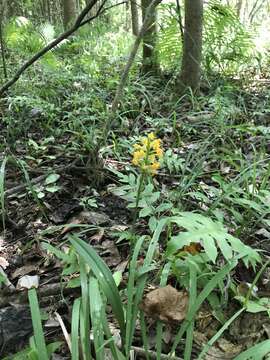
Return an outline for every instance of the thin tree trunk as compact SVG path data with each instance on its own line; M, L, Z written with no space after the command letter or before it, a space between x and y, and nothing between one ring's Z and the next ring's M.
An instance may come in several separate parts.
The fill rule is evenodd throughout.
M157 33L156 14L156 7L152 7L152 11L149 15L148 27L147 27L143 36L143 60L142 73L158 73L158 65L157 58L155 50ZM151 0L141 0L142 8L142 17L144 22L146 14L146 9L151 5Z
M68 27L76 17L76 5L74 0L63 0L63 17L64 29L66 30Z
M131 8L131 13L132 27L132 31L133 35L137 36L139 32L139 16L138 7L136 3L136 0L130 0Z
M47 0L47 8L48 20L51 24L52 21L51 14L51 7L50 0Z
M243 0L238 0L236 6L236 12L239 19L240 19L242 6L243 4Z
M5 50L5 45L3 35L2 27L3 17L3 12L2 14L3 6L1 10L0 8L1 13L0 14L0 42L1 50L2 64L3 68L4 78L7 79L7 69L6 65Z
M153 9L163 0L153 0L149 5L147 9L146 10L144 20L138 35L135 41L128 60L124 69L119 83L116 92L114 99L112 103L112 113L113 115L116 111L118 106L121 99L122 93L127 80L130 69L133 63L137 53L140 44L142 40L145 33L149 27L149 26L152 16ZM110 123L109 126L111 125Z
M180 90L182 91L187 88L189 88L194 92L199 91L201 72L202 42L202 35L203 13L203 0L185 0L185 23L184 42L182 62L180 77Z
M252 24L256 15L263 5L263 4L265 0L261 0L261 2L258 1L260 0L257 0L254 5L249 15L249 19L251 24Z

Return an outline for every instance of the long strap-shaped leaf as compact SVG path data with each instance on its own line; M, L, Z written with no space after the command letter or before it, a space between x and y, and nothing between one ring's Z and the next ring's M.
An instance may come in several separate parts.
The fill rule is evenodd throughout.
M4 192L5 180L5 169L7 161L7 157L5 157L2 162L0 169L0 200L1 204L2 216L3 229L5 230L5 196Z
M270 350L270 340L266 340L256 345L245 351L236 357L235 358L234 360L242 360L259 359L263 359L265 355L269 354Z
M43 330L42 326L41 317L36 290L36 289L33 288L28 291L28 297L30 305L31 314L33 327L34 331L34 340L38 355L39 360L47 360L49 359L46 346Z
M224 267L220 269L199 294L191 309L189 309L186 319L183 323L175 338L173 345L171 349L169 357L172 357L180 340L188 328L196 313L203 302L207 297L213 290L222 279L236 266L237 262L237 260L233 260L225 265Z
M100 257L92 247L88 244L75 235L70 235L69 239L71 243L74 247L78 253L91 268L92 271L99 281L102 288L106 296L112 307L113 313L114 313L119 324L120 329L122 338L124 341L125 333L125 323L124 316L123 307L118 290L110 270L104 261Z
M142 299L145 286L147 278L147 273L151 268L151 264L153 260L154 255L161 233L164 229L167 223L167 218L162 218L158 223L157 227L149 244L145 259L143 265L144 271L140 277L136 281L136 291L135 295L132 300L132 308L127 310L127 321L129 321L128 325L127 323L127 334L129 334L126 338L130 341L127 341L127 345L130 349L133 336L135 330L136 320L138 313L138 305ZM133 256L132 261L136 259L137 255L136 253L140 248L140 243L138 242L135 248ZM131 264L131 268L133 268L132 263ZM129 287L131 283L129 280ZM128 327L129 323L131 327Z

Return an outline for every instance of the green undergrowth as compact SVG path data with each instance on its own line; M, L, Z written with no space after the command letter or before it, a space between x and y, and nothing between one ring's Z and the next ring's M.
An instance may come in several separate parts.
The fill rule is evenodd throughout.
M269 312L268 301L254 296L255 288L268 264L263 256L270 231L269 148L270 135L268 124L270 91L266 87L260 90L249 87L251 74L242 81L223 76L213 77L211 70L205 78L202 93L196 97L190 92L180 98L175 90L174 76L163 73L159 78L140 75L139 62L134 65L119 108L110 127L104 144L104 126L111 116L110 107L126 58L129 41L124 41L122 31L113 38L102 27L92 29L92 41L84 30L52 52L51 57L37 64L25 73L8 95L3 117L2 152L6 153L3 158L0 173L1 208L4 228L5 216L9 209L4 197L6 172L15 168L26 183L29 197L43 218L48 222L46 202L48 195L59 192L61 177L54 168L55 163L67 164L77 158L92 157L102 165L98 172L91 166L92 175L97 178L104 173L106 181L100 181L98 186L89 179L89 186L96 192L106 190L125 202L126 212L133 215L125 230L110 233L119 247L129 247L127 270L121 271L109 268L94 248L86 242L84 229L66 237L64 251L61 243L56 245L41 234L39 238L45 251L59 259L62 265L62 275L70 279L71 286L81 288L81 294L72 305L69 334L64 331L72 359L104 359L108 350L113 359L128 359L133 357L135 330L139 328L141 336L140 345L147 359L150 345L147 319L140 306L147 285L162 286L170 284L189 293L189 302L184 321L179 325L167 353L171 359L178 355L187 360L192 359L193 343L196 327L196 318L202 305L208 304L219 324L217 331L200 350L198 358L202 360L207 352L226 332L233 322L245 312ZM28 349L12 358L46 360L62 345L56 341L46 345L35 289L30 289L29 297L34 333ZM151 132L162 142L163 154L157 173L145 173L152 153L144 151L144 168L132 163L133 147ZM249 359L260 353L263 357L269 350L269 340L264 340L238 355L236 359ZM156 324L155 357L160 360L163 355L162 339L166 329L159 319ZM245 267L253 280L245 294L239 294L238 268ZM31 184L32 170L41 167L47 176L39 187ZM24 30L17 39L11 36L13 27L7 30L12 46L33 28ZM106 43L99 41L99 34L106 36ZM26 56L37 50L27 48ZM113 324L108 313L108 307L114 317ZM41 46L37 33L38 40L30 45ZM93 206L97 206L95 199L91 199ZM23 50L18 48L17 57ZM110 159L117 165L112 167ZM241 33L247 39L249 34Z

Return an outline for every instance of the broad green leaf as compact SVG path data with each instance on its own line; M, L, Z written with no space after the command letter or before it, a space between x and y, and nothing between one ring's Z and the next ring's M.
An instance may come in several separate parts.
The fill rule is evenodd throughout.
M60 177L60 175L55 173L51 174L45 179L45 185L48 185L56 182Z
M56 185L52 186L48 186L45 188L47 192L54 193L60 190L62 188L59 186Z
M185 246L193 242L201 243L204 248L207 255L213 263L215 262L218 254L218 248L227 261L233 257L233 252L240 253L240 254L244 253L254 259L256 251L247 246L238 239L229 234L221 222L213 220L200 214L189 212L182 212L170 218L171 222L186 230L180 230L179 234L171 238L168 243L166 252L169 257Z
M140 210L139 215L139 217L144 217L148 216L152 214L153 210L151 207L144 207L144 208Z
M261 298L257 300L250 300L246 301L246 298L241 296L236 296L235 299L236 299L246 306L246 311L251 313L266 312L264 311L269 312L270 310L270 299L268 298Z

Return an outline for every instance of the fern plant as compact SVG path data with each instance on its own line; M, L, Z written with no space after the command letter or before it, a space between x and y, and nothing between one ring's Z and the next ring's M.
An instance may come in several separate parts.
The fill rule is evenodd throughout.
M11 50L15 52L19 51L19 54L27 56L34 54L47 45L54 39L55 35L55 30L52 24L46 23L41 25L37 27L28 19L24 17L17 17L9 22L5 27L5 37L7 45ZM52 67L56 67L58 63L52 51L50 51L43 56L41 60L44 64L46 64Z
M204 46L203 50L204 54L204 66L207 71L217 71L226 74L232 74L244 69L248 65L254 63L253 59L256 59L255 48L251 32L243 26L235 12L235 10L229 6L220 4L220 2L216 0L210 0L205 13L203 39Z
M208 217L206 217L200 214L189 212L179 212L176 216L169 218L169 223L177 225L184 230L179 232L177 235L171 237L167 245L167 256L171 256L184 247L193 243L198 243L202 244L206 254L211 261L215 264L218 254L218 249L227 261L233 258L233 256L238 254L242 255L244 261L247 266L250 262L255 267L256 262L260 261L260 256L255 250L245 244L240 240L228 233L228 232L224 226L220 221L215 221Z
M237 16L234 9L227 5L222 5L218 0L210 0L205 7L204 18L203 41L203 63L204 69L208 72L220 72L224 74L230 75L246 68L252 64L256 63L258 56L255 51L255 46L251 32L246 29ZM160 8L162 24L159 34L158 43L157 47L159 55L161 66L166 69L173 69L179 66L182 50L182 45L179 21L176 7L171 4L161 4Z

